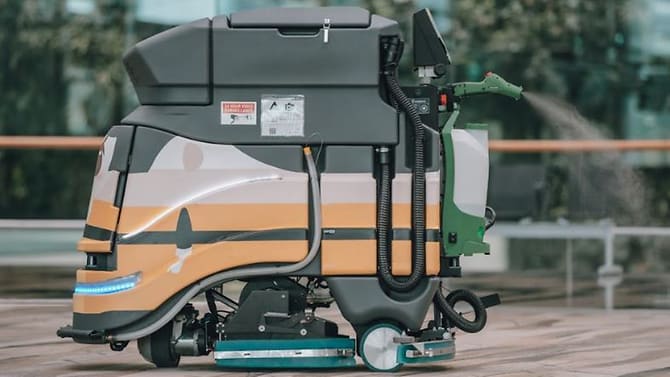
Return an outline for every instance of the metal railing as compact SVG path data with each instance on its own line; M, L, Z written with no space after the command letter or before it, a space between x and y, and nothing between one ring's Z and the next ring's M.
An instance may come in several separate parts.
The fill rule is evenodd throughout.
M0 219L0 266L46 266L71 267L80 266L85 263L85 254L75 252L77 243L83 232L85 220Z
M64 136L0 136L0 149L49 149L72 150L95 150L99 149L103 139L102 137L86 137Z
M603 263L598 269L598 285L604 288L604 300L606 309L611 311L614 307L614 289L623 281L623 268L614 262L615 249L614 242L615 238L621 236L644 237L670 237L670 227L618 226L609 220L593 224L574 224L563 221L554 223L545 222L537 223L498 223L488 231L487 235L509 238L528 239L561 239L570 241L578 239L588 239L601 240L603 244ZM565 249L566 259L566 296L571 299L573 291L573 252L572 243L568 242Z
M560 152L564 153L577 152L622 151L665 151L670 150L670 140L664 139L638 140L490 140L489 149L494 152L509 153L539 153ZM97 150L102 142L102 137L49 136L0 136L0 149L49 149L72 150Z

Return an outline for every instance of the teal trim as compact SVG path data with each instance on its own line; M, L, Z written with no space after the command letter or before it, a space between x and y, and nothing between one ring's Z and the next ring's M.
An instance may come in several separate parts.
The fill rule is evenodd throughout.
M454 340L445 340L441 342L429 343L424 345L425 351L430 350L448 348L452 348L453 352L446 353L441 355L431 356L415 357L411 358L406 356L407 351L417 350L415 346L411 344L406 344L400 345L397 351L398 353L398 361L404 364L416 364L450 360L454 358L455 354Z
M354 339L344 338L323 338L301 339L285 339L275 340L271 339L255 340L231 340L217 341L215 345L215 351L247 351L270 350L305 349L320 349L343 348L348 348L352 349L356 346Z
M313 357L238 358L222 359L216 359L216 365L220 367L229 368L257 369L280 368L339 368L356 366L356 361L353 355L355 351L355 340L348 338L323 338L319 339L257 340L235 340L219 341L215 343L214 351L256 351L279 350L308 349L350 349L353 356L345 357L341 356L325 357L321 356Z
M339 368L356 366L356 361L354 357L302 357L300 358L259 358L217 359L215 364L219 367L234 369L304 369Z

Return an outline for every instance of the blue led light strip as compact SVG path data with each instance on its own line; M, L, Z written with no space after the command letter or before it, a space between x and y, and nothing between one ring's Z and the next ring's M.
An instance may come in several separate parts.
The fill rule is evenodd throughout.
M135 273L135 274L123 277L112 279L106 281L91 283L75 283L74 293L80 295L102 295L118 293L132 289L137 285L140 279L140 273Z

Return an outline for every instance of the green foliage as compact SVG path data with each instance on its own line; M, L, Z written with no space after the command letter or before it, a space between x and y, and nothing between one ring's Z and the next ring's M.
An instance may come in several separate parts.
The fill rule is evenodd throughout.
M623 35L625 28L624 14L626 1L578 1L524 0L496 1L492 0L461 0L453 2L452 27L447 38L456 68L456 81L478 79L482 73L490 70L500 74L511 82L523 84L525 90L556 95L575 105L588 118L607 126L617 135L620 130L620 109L621 94L631 80L626 60L622 59L625 47ZM477 108L478 115L484 114L493 119L502 119L505 138L524 138L555 137L548 129L540 127L543 122L528 107L513 112L507 111L508 102L496 100L487 102Z
M564 1L540 0L460 0L452 2L452 27L446 38L454 63L451 81L479 80L483 73L490 70L500 74L511 82L521 84L526 92L549 94L575 106L579 113L604 135L617 138L623 136L625 100L626 96L634 95L638 82L639 62L631 61L631 10L640 10L646 2L578 0ZM615 210L623 203L608 202L618 185L627 184L612 179L594 183L597 178L591 175L593 170L612 169L612 177L617 169L628 168L619 156L609 167L598 162L602 154L585 154L578 157L584 164L574 165L574 157L546 154L542 155L506 154L496 163L510 163L535 161L548 167L548 184L546 189L552 200L548 210L549 217L570 216L567 203L582 203L589 208L589 198L599 198L608 208L608 214L621 224L631 222L631 213ZM510 101L498 98L478 99L463 105L463 121L482 120L492 123L495 137L515 139L556 138L562 137L527 102L514 103L512 112ZM668 203L668 188L663 185L665 173L659 169L641 172L653 199L647 205L648 209L641 219L650 223L666 222L665 217L656 215L667 213ZM569 188L570 183L589 195L576 198Z
M637 83L637 67L627 59L630 48L628 25L631 9L640 3L623 0L603 1L591 0L451 0L449 14L450 28L445 38L454 62L448 74L448 81L480 80L484 72L491 70L513 83L523 85L525 90L553 94L575 105L584 116L607 129L606 134L621 137L623 98ZM96 0L93 13L80 15L66 12L66 0L0 0L0 135L60 135L77 134L102 135L134 106L135 96L130 90L121 62L124 50L135 41L160 31L164 27L132 20L133 0ZM94 152L34 151L0 150L0 218L19 217L65 217L82 218L85 214L95 160ZM483 121L492 124L492 138L556 138L555 134L526 102L497 97L465 100L462 109L462 122ZM421 1L361 0L358 4L386 17L399 21L407 40L411 40L411 15ZM566 202L565 183L571 172L553 168L565 163L559 157L548 155L524 155L506 154L496 162L537 161L552 167L548 190L557 201ZM656 213L667 218L670 201L664 171L647 171L647 175L655 188ZM83 119L70 119L74 84L80 83L86 88L83 98ZM411 70L411 52L408 48L401 62L402 81L414 80ZM556 216L566 214L560 202L550 210ZM347 1L319 0L322 5L352 4Z
M69 135L67 113L68 85L73 79L70 74L73 69L93 75L93 93L86 101L87 133L102 135L109 126L120 119L124 111L122 94L124 75L119 59L124 49L123 19L125 12L125 1L98 1L94 16L76 16L65 13L65 0L43 1L0 0L0 112L0 135ZM64 217L81 218L85 215L95 161L95 152L33 151L0 150L0 218L25 217L33 218L50 217Z

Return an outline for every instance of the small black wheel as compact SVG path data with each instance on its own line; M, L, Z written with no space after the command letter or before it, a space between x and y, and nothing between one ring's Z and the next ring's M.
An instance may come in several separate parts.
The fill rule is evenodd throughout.
M126 341L114 341L110 343L110 349L118 352L123 351L128 344L130 342Z
M154 333L142 338L138 339L138 347L143 358L149 362L153 363L157 368L170 368L177 367L180 361L180 356L176 351L172 341L174 324L172 320Z

